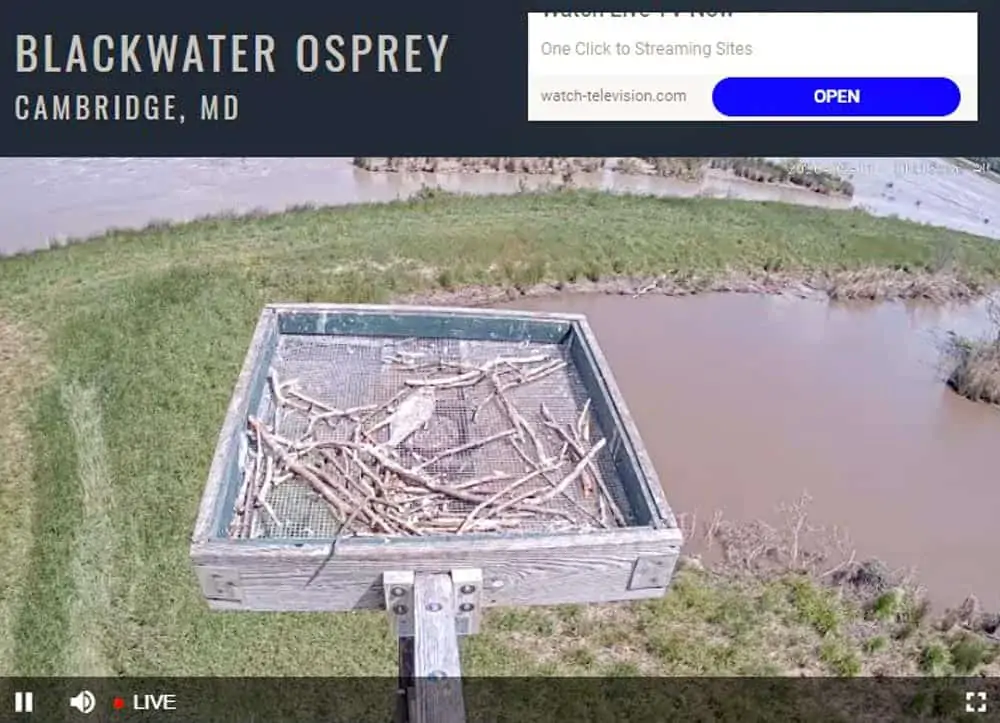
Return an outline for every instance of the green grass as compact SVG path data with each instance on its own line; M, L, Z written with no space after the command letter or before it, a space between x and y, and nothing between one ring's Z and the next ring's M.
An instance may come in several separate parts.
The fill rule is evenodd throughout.
M902 591L894 589L880 595L875 601L871 607L870 614L878 620L883 621L894 619L899 615L902 603Z
M0 377L8 410L0 424L0 542L8 553L0 563L0 675L84 675L98 670L128 675L367 675L396 673L395 651L383 615L210 614L200 597L188 561L188 539L222 417L262 303L281 300L374 301L474 284L527 285L627 275L691 279L725 272L815 274L872 270L903 275L939 271L944 257L954 273L991 283L1000 277L1000 245L970 236L867 215L779 205L702 200L671 200L567 192L487 198L430 197L387 205L301 210L276 216L216 219L107 235L88 243L0 261ZM492 612L482 635L464 644L468 674L552 672L608 674L774 674L804 670L854 675L864 654L845 629L845 620L864 615L806 580L738 581L685 573L665 600L634 606ZM949 656L968 661L975 657L964 650Z

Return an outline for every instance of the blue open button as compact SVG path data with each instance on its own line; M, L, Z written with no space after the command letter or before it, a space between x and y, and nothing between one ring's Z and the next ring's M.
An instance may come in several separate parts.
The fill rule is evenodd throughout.
M961 102L960 88L952 80L944 78L744 78L733 77L721 80L713 89L713 103L719 112L728 117L821 117L831 118L856 116L869 117L944 117L956 112Z

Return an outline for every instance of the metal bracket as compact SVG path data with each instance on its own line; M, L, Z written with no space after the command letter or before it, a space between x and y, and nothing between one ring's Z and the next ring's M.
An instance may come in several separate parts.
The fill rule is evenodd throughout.
M415 574L411 571L391 571L383 574L383 584L386 608L392 629L397 638L413 637L415 628L414 619L414 592Z
M666 588L670 580L677 559L677 555L655 555L639 557L634 566L628 589L633 590Z
M235 603L242 603L243 594L239 572L237 569L204 567L199 566L195 568L204 594L207 600Z
M383 583L385 606L394 635L398 638L409 638L415 635L414 596L414 587L416 575L413 571L388 571L383 574ZM452 582L456 632L460 636L477 634L480 628L483 579L481 569L456 569L449 572Z
M459 636L475 635L479 632L481 616L481 607L483 580L482 572L478 569L457 569L451 571L455 603L456 630Z

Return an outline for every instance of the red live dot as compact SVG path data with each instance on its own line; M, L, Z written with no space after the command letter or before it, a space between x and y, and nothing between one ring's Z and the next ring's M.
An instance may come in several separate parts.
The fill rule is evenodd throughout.
M113 700L113 707L117 710L123 709L125 706L125 700L120 697L115 697Z

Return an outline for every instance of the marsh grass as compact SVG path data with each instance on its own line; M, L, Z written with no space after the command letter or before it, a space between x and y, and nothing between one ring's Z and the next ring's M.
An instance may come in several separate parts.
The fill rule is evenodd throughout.
M954 365L948 380L948 385L958 393L974 401L981 401L993 404L1000 404L1000 303L992 299L989 305L989 316L993 330L983 337L976 339L961 337L954 335L950 337L947 351Z

